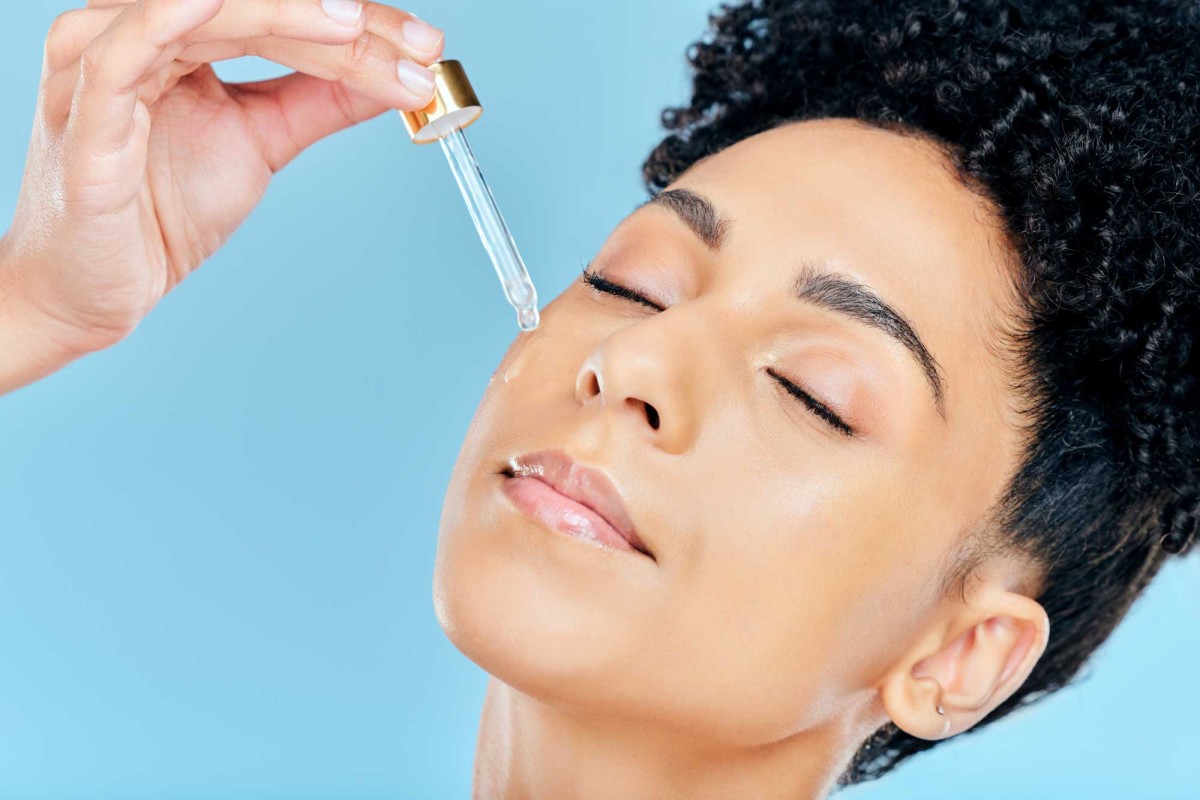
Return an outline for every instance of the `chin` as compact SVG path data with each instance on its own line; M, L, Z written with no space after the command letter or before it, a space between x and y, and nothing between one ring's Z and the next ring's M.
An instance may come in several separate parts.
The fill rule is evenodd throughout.
M494 473L490 460L471 458L466 450L456 464L443 505L433 583L434 610L444 632L456 648L485 671L522 692L558 706L612 711L614 704L641 701L630 695L632 687L648 688L638 677L652 637L646 626L661 586L644 555L604 550L553 531L516 511L505 499L500 489L504 476Z

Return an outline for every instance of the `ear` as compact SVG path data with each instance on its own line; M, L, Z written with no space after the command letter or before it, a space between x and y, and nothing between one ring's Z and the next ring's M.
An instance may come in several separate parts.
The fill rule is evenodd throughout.
M1026 679L1047 646L1050 624L1046 612L1036 600L1006 588L1001 581L985 581L967 604L947 598L936 619L919 638L915 646L891 669L878 689L887 715L901 730L923 739L944 739L971 728L1016 691Z

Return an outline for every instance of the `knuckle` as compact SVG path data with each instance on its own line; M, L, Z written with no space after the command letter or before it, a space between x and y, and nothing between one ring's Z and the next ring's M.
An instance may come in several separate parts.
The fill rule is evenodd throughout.
M44 45L44 51L47 65L53 70L57 70L73 59L78 46L77 39L82 15L86 12L78 8L58 15L50 25Z
M372 37L368 34L364 34L344 48L344 66L347 72L357 73L364 71L372 55Z
M153 36L169 22L171 9L165 4L151 0L144 0L134 11L139 14L141 27L149 36Z
M334 83L332 86L332 96L335 104L345 120L353 120L356 118L354 104L350 97L350 93L343 83Z
M403 42L403 23L412 17L411 15L393 7L368 3L367 7L370 27L389 41L396 42Z
M246 21L247 28L253 31L255 36L267 38L288 38L287 33L288 28L287 19L295 14L295 10L288 8L286 1L276 0L263 0L251 9L246 9L249 16Z
M165 47L176 40L170 34L174 24L174 17L179 11L169 3L165 3L160 0L146 0L134 9L140 18L138 22L147 42L156 47Z
M80 78L86 84L102 81L106 69L106 65L102 46L93 41L84 48L79 58L80 66Z
M53 19L48 29L47 38L47 42L64 39L73 27L75 18L79 11L77 8L58 15Z

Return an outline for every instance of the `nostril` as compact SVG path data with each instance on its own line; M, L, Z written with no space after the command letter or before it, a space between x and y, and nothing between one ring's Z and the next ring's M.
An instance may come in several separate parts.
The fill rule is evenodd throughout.
M587 386L587 392L588 396L593 397L599 395L601 391L601 388L598 374L594 371L590 371Z
M653 406L646 402L645 409L649 423L654 430L658 429L660 425L660 420L658 412Z

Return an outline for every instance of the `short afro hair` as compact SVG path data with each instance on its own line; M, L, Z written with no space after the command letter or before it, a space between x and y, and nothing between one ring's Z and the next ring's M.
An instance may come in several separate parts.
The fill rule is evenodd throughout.
M1039 599L1051 619L1051 641L1026 683L972 731L1068 684L1125 614L1168 556L1188 550L1200 519L1200 29L1200 1L1186 0L756 0L722 6L710 18L710 32L687 51L694 83L690 104L665 110L661 118L668 134L647 158L642 171L649 192L658 193L697 161L754 134L791 121L839 116L925 135L948 148L962 178L988 195L1003 219L1020 265L1014 278L1024 316L1009 345L1021 375L1013 381L1029 424L1026 451L1002 502L1000 537L1041 564L1046 574ZM838 781L842 786L880 777L905 758L938 743L910 736L889 722L864 743Z

